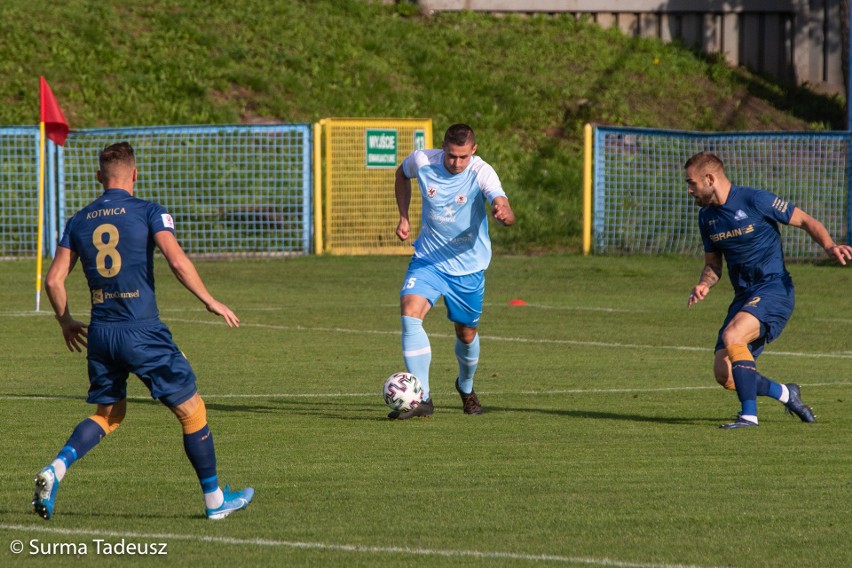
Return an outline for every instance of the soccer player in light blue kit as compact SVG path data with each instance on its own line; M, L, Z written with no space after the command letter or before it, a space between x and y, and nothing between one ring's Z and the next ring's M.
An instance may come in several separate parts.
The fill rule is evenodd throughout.
M481 414L482 407L472 386L479 358L480 348L477 328L482 311L484 292L484 272L490 263L491 249L485 203L489 202L494 220L505 226L513 225L515 217L499 179L493 168L475 154L477 147L473 130L465 124L454 124L446 131L440 150L418 150L406 157L396 172L395 192L400 218L396 231L398 238L405 241L410 235L409 207L412 193L411 179L417 179L422 201L422 229L414 244L414 254L405 276L400 294L403 360L408 371L418 377L423 387L423 403L407 412L392 411L387 417L394 419L431 416L435 410L430 393L429 371L431 359L431 347L423 325L424 318L439 297L444 296L448 318L454 323L456 336L455 352L460 369L455 384L466 414Z
M698 219L705 252L705 265L698 284L692 289L688 302L688 308L702 300L721 277L724 256L735 295L719 333L715 350L714 373L717 381L727 389L736 389L742 409L735 421L720 427L728 429L758 426L756 396L769 396L784 404L788 412L797 416L804 422L814 422L813 410L802 402L798 384L779 384L758 373L755 361L767 344L780 335L793 311L795 300L792 280L785 266L783 249L778 223L801 228L833 258L845 265L847 259L852 259L852 246L835 244L824 225L800 209L770 192L731 184L725 173L722 161L714 154L702 152L691 157L684 165L688 191L701 208Z
M90 386L87 402L98 405L95 414L79 423L53 462L42 469L35 478L34 511L46 520L53 516L57 491L67 469L119 426L125 416L127 379L131 372L137 375L149 389L152 397L158 399L175 414L182 426L185 451L199 478L209 519L220 519L247 506L254 496L252 487L232 493L227 485L223 491L218 482L213 438L207 423L205 404L196 390L196 377L186 358L174 343L169 329L160 319L154 291L154 246L159 248L177 279L213 313L224 318L229 327L239 327L239 319L227 306L215 300L207 290L195 268L176 240L173 219L161 205L133 197L137 177L134 152L130 144L123 142L106 147L100 154L97 177L104 189L103 195L69 219L46 278L46 290L69 350L73 352L86 348ZM79 259L87 279L91 295L91 321L89 326L72 318L68 304L65 281Z

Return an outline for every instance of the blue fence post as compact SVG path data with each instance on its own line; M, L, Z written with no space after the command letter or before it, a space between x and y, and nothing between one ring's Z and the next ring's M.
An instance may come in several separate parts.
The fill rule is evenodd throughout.
M605 175L604 161L605 157L601 145L603 138L600 127L594 127L593 140L593 186L592 190L593 194L592 249L593 254L602 251L602 242L604 235L604 229L606 200L604 175Z
M48 252L51 258L55 257L57 224L56 207L57 203L56 198L56 144L48 140L46 146L46 190L45 194L47 202L46 205L47 218L45 228L45 246L44 250Z
M846 243L852 245L852 6L850 6L848 17L847 40L848 44L847 61L847 90L846 94L847 98L847 130L849 135L847 137L847 226Z
M65 185L64 164L64 147L57 148L57 175L56 198L57 210L56 214L57 224L57 237L54 242L53 251L55 253L56 244L61 236L61 234L65 227L66 213Z

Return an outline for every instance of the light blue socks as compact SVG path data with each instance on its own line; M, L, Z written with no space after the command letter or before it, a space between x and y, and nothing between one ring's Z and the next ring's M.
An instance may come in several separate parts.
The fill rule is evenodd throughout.
M458 386L461 391L466 394L470 394L473 390L473 380L478 364L480 349L480 343L478 333L470 344L466 344L457 338L455 346L455 353L457 357L459 366Z
M423 320L408 316L402 316L402 353L405 366L408 372L416 376L419 380L423 389L423 400L428 400L430 396L429 383L429 371L431 360L431 348L428 337L423 327Z

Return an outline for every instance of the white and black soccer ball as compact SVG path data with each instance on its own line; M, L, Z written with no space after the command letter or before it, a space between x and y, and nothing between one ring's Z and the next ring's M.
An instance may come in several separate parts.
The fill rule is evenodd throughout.
M417 406L422 402L423 392L422 386L419 380L413 374L405 372L398 372L391 375L385 382L383 388L383 397L386 404L392 409L396 411L405 412Z

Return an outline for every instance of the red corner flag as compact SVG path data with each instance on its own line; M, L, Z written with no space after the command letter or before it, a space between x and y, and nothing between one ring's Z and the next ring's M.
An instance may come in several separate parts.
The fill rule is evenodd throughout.
M58 145L62 146L67 139L69 128L67 122L58 104L50 87L44 77L40 76L40 119L45 125L45 132L47 137Z

